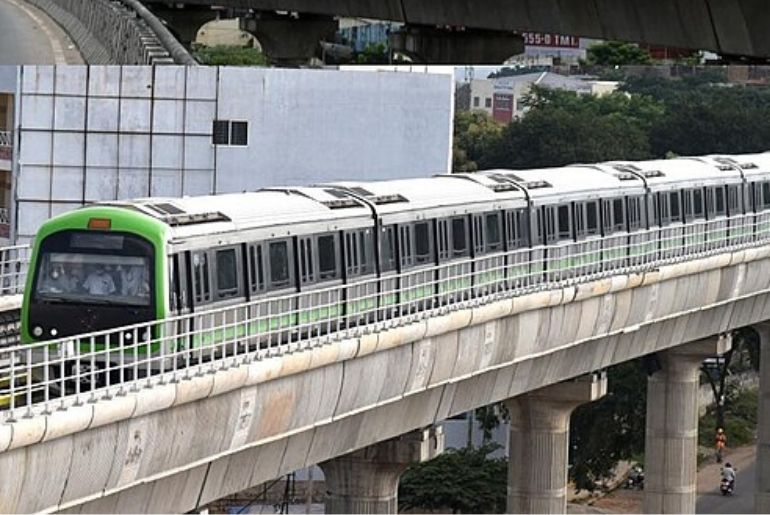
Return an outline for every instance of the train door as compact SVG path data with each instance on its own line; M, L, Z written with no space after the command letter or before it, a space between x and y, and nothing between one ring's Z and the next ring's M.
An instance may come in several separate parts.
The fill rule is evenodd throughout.
M622 269L628 266L628 247L625 200L624 196L602 200L602 223L604 238L602 256L602 266L604 271L613 271Z
M581 276L597 274L601 270L602 248L602 241L599 220L599 203L596 199L583 202L574 202L573 207L576 243L573 258L573 263L576 273Z
M727 187L723 185L709 186L705 188L705 197L706 217L708 221L706 228L706 250L714 250L724 248L728 243L728 229L727 210L726 191Z
M370 227L345 231L342 236L343 240L343 250L345 287L344 292L344 308L347 327L355 326L364 323L370 323L374 321L377 307L377 284L375 272L375 262L374 229Z
M340 287L342 280L339 237L337 231L315 235L301 236L296 239L298 248L297 255L299 270L299 284L300 294L298 300L297 313L299 325L303 334L327 334L337 329L342 318L343 308Z
M699 187L697 188L683 190L684 216L684 239L685 253L690 254L702 252L706 249L706 215L704 193L704 189Z
M572 256L573 228L571 207L569 203L563 203L552 205L547 205L542 207L544 226L545 226L546 260L547 277L548 281L560 281L574 276L574 270L572 266Z
M742 194L743 184L729 184L727 187L727 208L729 239L729 245L735 245L751 241L752 228L749 216L746 216L744 201L745 196Z
M503 240L502 217L500 212L490 212L481 214L476 214L472 216L474 294L480 296L500 291L505 287L505 256L502 251L504 247Z

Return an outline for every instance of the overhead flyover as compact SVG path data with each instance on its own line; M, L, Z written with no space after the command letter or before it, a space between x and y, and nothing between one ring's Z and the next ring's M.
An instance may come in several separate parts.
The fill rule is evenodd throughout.
M466 30L490 31L490 35L499 37L498 32L525 31L548 32L611 40L617 40L713 51L727 56L770 57L770 36L765 28L770 25L770 10L762 0L442 0L187 0L174 5L205 6L217 5L231 8L261 11L291 11L313 15L363 17L401 22L411 27L422 27L427 30L439 27L462 27ZM169 4L160 0L143 0L148 4ZM478 55L476 61L490 60L486 55ZM492 49L483 46L479 51L490 53Z

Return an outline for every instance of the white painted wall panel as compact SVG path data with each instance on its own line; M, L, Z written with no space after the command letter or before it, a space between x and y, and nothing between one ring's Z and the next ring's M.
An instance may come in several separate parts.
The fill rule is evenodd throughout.
M80 202L83 200L83 186L84 180L83 171L81 167L76 168L56 167L51 174L52 178L52 186L51 191L54 192L55 199L60 200Z
M87 122L89 131L117 131L118 127L119 113L119 100L116 98L107 98L91 97L88 101L88 105Z
M55 209L38 201L50 201L57 211L75 207L81 202L152 195L163 196L196 195L258 189L265 186L309 184L331 180L400 178L446 172L449 167L452 102L452 77L439 75L244 68L193 67L69 67L27 66L22 69L19 122L21 141L15 189L19 215L31 217L18 223L19 241L32 236L37 223ZM212 125L216 119L248 122L248 146L212 145Z
M186 71L184 67L163 66L155 68L154 91L154 98L159 99L167 98L168 99L176 99L183 98L185 94Z
M117 134L94 133L87 133L87 140L86 167L117 167L118 161L118 138Z
M150 117L151 109L151 104L149 100L139 99L127 99L123 98L120 104L120 117L119 130L122 132L139 132L146 133L150 131L151 125Z
M54 126L55 130L61 130L84 131L86 114L85 109L85 97L73 97L61 96L55 98L54 107Z
M66 67L56 67L54 76L56 93L60 95L71 95L84 96L87 90L87 79L88 69L85 67L76 67L70 70Z
M55 166L82 166L85 158L84 145L85 133L55 132L53 136L53 155L52 164Z
M156 100L153 105L152 130L155 133L164 133L181 134L184 130L184 117L185 105L183 100Z
M22 143L18 149L19 163L24 166L34 165L38 164L50 166L52 155L52 146L53 134L50 132L24 131Z
M105 97L118 97L120 94L120 86L121 66L92 66L89 71L89 76L88 91L90 96Z
M86 171L86 202L108 199L116 199L118 188L118 173L117 168L111 168L89 167Z
M53 121L53 105L54 107L53 97L49 96L27 95L22 97L21 102L21 125L22 129L50 129Z
M22 72L22 89L25 94L52 94L54 90L54 67L46 66L24 66Z

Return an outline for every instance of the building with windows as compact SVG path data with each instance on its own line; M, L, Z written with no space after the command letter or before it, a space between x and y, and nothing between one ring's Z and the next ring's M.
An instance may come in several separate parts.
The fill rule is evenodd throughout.
M175 197L254 190L268 186L309 184L350 179L367 180L423 176L450 171L453 78L447 75L406 73L209 67L79 67L25 66L0 69L0 83L11 83L19 110L10 116L20 145L13 151L11 212L16 214L10 233L16 241L29 241L44 220L92 201L158 196Z
M572 91L581 94L588 94L600 96L611 93L617 89L618 83L611 81L601 81L592 77L563 75L548 71L542 71L492 79L472 79L457 86L456 99L457 110L484 111L497 121L501 123L507 123L524 115L527 109L523 101L534 86Z

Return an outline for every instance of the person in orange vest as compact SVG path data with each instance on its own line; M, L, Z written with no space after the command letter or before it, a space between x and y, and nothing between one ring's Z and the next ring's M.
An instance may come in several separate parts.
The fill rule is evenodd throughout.
M723 429L720 426L717 430L715 439L716 453L716 459L717 463L722 463L722 458L723 452L726 446L727 437Z

